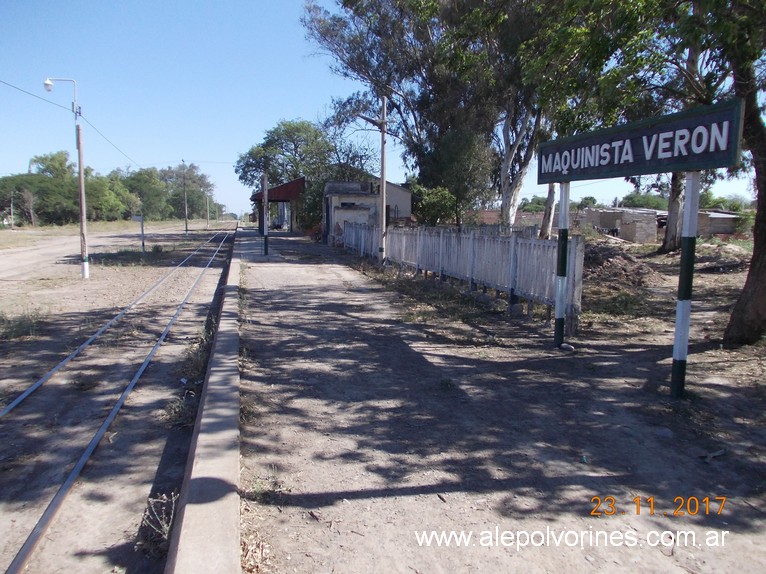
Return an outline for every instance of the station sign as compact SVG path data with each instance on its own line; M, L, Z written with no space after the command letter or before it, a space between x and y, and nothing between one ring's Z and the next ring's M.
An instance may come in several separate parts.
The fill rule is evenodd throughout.
M743 118L742 99L733 99L713 106L702 106L686 111L542 143L538 149L538 184L619 177L670 172L685 172L733 166L740 161Z

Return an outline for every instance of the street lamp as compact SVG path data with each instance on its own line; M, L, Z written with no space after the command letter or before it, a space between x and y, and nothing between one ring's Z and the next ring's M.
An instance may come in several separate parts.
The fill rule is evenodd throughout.
M78 156L78 172L79 192L80 214L80 241L81 247L82 279L89 279L89 266L87 236L86 207L86 202L84 182L84 173L82 144L81 127L78 119L81 115L81 109L77 104L77 85L75 80L64 78L47 78L44 82L45 91L51 92L55 81L61 81L72 82L74 87L74 97L72 105L72 110L74 115L76 131L76 144Z
M381 118L377 119L371 118L363 115L359 115L360 118L374 125L380 129L381 137L381 164L380 187L381 204L380 215L380 235L379 258L382 265L385 261L386 223L386 165L385 160L386 130L386 116L387 98L383 95L382 100Z

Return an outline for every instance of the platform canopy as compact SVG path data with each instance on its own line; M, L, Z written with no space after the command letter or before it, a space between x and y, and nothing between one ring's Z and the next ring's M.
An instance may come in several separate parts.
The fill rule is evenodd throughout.
M275 187L270 187L268 191L268 199L269 203L276 202L288 202L298 200L305 189L305 176L291 181ZM252 196L253 201L259 202L263 202L263 190Z

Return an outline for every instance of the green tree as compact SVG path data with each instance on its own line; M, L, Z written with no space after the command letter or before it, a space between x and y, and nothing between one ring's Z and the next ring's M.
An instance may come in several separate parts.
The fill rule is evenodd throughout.
M530 198L522 198L519 205L519 210L523 212L536 213L544 212L547 198L535 195Z
M112 189L108 178L101 176L89 177L85 185L86 196L86 203L88 219L92 220L109 221L114 221L122 218L126 210L126 207Z
M75 178L77 174L76 172L77 168L76 164L70 163L68 152L64 151L60 151L54 153L35 156L30 160L30 169L34 168L35 173L57 179L66 180Z
M589 208L593 208L597 206L598 202L596 198L591 196L584 196L581 200L577 205L577 209L582 210Z
M444 164L447 158L466 167L477 166L485 162L490 141L495 158L497 192L501 194L503 218L510 221L514 218L523 180L532 159L542 120L541 109L536 105L534 90L524 84L520 71L519 46L534 34L539 17L523 0L497 0L479 3L435 2L414 2L410 0L361 0L343 3L344 14L334 16L313 2L308 4L304 22L310 37L334 57L340 74L360 81L368 87L367 92L354 95L339 106L346 118L354 118L361 111L369 115L375 113L376 102L383 96L390 100L389 132L403 143L406 161L419 168L424 186L447 186L459 200L458 207L481 200L486 192L487 180L481 170L459 170L461 178L449 180L432 167ZM456 146L459 137L470 145ZM477 174L470 182L465 175Z
M617 3L606 0L542 0L536 4L547 16L548 26L527 45L525 75L531 81L539 82L541 104L548 109L557 131L572 133L589 129L600 123L611 125L646 115L647 103L662 104L664 112L699 104L710 104L733 95L744 101L743 145L751 153L757 191L757 212L754 229L754 249L747 279L741 295L733 310L724 336L725 342L738 344L758 341L766 332L766 127L759 102L766 88L762 73L766 62L766 7L761 0L690 0L675 2L664 0L639 0Z
M212 203L212 197L214 186L206 174L202 173L197 165L192 163L188 165L183 162L177 166L165 168L159 171L159 178L168 191L168 203L172 210L172 216L183 220L188 213L188 219L199 219L207 217L207 210Z
M306 189L298 207L297 219L303 228L310 228L322 221L322 203L325 183L332 180L375 180L367 171L377 156L364 145L355 145L343 137L344 127L331 118L319 125L303 120L283 121L267 132L262 142L239 156L235 166L235 172L243 184L253 188L251 199L260 191L262 173L267 172L269 186L273 187L302 177L306 178Z
M235 172L244 185L255 188L260 186L262 173L266 172L270 186L278 185L302 177L319 173L331 163L333 148L332 144L320 128L312 123L304 120L294 120L292 121L282 121L274 128L268 131L262 143L252 147L248 152L241 154L235 165Z
M37 208L37 199L43 189L51 185L51 177L35 173L25 174L13 175L0 178L0 208L10 216L10 207L12 195L14 206L14 217L15 223L23 225L27 224L36 226L40 223Z
M453 194L447 189L443 187L428 188L414 182L412 182L410 187L413 201L412 208L413 213L421 224L432 226L448 223L453 221L457 200Z
M630 208L643 208L659 210L666 210L668 205L668 200L656 195L638 193L634 192L623 197L620 201L620 206Z
M123 178L122 183L129 192L139 198L141 213L147 220L162 220L168 218L172 213L172 208L169 203L169 194L167 186L160 178L159 171L155 168L145 168L131 173Z
M492 181L492 173L494 165L494 157L487 141L477 133L455 129L447 132L430 152L423 157L419 179L424 186L436 189L448 189L452 197L453 219L460 226L463 214L471 205L491 202L493 194Z
M107 176L109 189L119 201L122 206L122 211L118 218L126 219L132 216L141 214L141 200L139 196L131 192L125 184L124 175L120 170L114 170Z

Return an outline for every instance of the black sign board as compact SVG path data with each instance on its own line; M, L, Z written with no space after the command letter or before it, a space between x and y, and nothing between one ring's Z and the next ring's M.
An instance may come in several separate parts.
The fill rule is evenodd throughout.
M543 143L538 147L538 184L618 177L678 171L695 171L736 165L740 160L743 106L739 98L715 105L698 107L687 111Z

